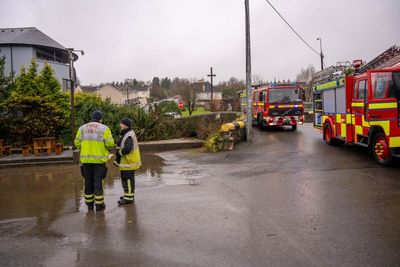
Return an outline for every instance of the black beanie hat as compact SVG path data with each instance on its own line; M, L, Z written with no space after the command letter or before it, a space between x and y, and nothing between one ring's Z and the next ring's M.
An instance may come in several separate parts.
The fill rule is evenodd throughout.
M97 110L93 112L92 115L92 120L98 122L100 122L102 119L103 115L101 111Z
M121 121L121 123L125 125L129 128L133 127L132 126L132 123L130 119L128 118L123 118Z

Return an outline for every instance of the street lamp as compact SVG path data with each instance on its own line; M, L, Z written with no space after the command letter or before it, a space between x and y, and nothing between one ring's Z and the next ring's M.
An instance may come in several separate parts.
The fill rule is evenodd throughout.
M323 59L324 61L324 56L322 50L322 39L320 38L315 39L320 41L320 54L321 66L321 70L325 69L324 68L324 64Z
M71 105L71 124L72 144L74 148L75 130L75 118L74 99L75 88L76 78L76 74L74 66L74 62L78 60L78 56L73 52L80 52L83 57L85 51L81 50L77 50L73 48L66 48L67 54L68 52L69 66L69 72L71 92L71 101L70 99Z

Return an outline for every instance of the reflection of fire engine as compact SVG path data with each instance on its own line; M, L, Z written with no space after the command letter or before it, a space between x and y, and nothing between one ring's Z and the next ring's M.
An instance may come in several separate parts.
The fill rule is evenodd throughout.
M323 132L323 138L327 144L332 145L339 143L353 143L367 148L379 164L387 165L391 164L393 156L400 157L400 115L399 111L400 99L400 65L393 61L396 57L400 61L400 47L392 47L369 63L359 69L362 61L354 61L353 65L356 70L354 75L344 75L346 68L341 66L333 67L331 71L325 70L316 74L317 83L314 87L314 111L315 117L314 126Z
M286 84L280 83L273 83L266 86L256 88L253 92L253 123L261 128L276 126L291 126L293 130L297 129L297 125L303 124L304 118L304 109L303 102L301 98L301 88L295 83L290 83Z

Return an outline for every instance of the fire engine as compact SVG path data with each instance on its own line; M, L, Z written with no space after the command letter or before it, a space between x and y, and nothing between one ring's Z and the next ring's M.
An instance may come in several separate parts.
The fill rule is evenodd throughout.
M252 94L253 100L253 108L252 112L253 120L253 125L262 128L266 127L287 126L291 126L293 130L297 130L297 125L303 124L304 120L304 106L301 97L302 88L295 83L273 83L263 86L254 89Z
M349 68L350 63L344 64L339 63L337 66L329 68L316 74L314 78L317 83L313 86L314 118L314 126L320 130L326 143L330 145L347 143L366 147L377 162L383 165L390 165L394 157L400 157L400 47L395 45L362 67L362 61L358 60L353 62L353 68ZM352 69L356 71L352 74L345 73Z

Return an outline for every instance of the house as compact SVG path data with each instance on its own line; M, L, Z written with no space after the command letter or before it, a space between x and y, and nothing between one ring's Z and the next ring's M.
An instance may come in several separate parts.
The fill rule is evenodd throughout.
M90 89L90 86L78 86L82 92L89 92L86 90L92 90L91 92L97 94L104 100L109 99L112 103L116 104L121 105L128 103L132 103L137 104L142 106L147 104L147 101L150 96L150 89L148 85L142 86L133 86L132 84L124 83L112 82L114 83L108 83L100 86L95 90L93 90L93 86Z
M196 101L198 106L202 106L206 108L207 109L211 109L212 104L211 103L211 83L207 81L201 80L197 81L199 82L192 83L192 85L196 94ZM214 87L213 90L213 97L214 107L217 106L219 107L222 99L222 92L221 92Z
M56 76L62 85L63 90L66 90L67 81L69 78L69 57L65 47L60 44L36 28L34 27L25 27L23 28L0 28L0 57L4 56L6 60L5 69L5 74L11 76L13 80L19 74L21 66L29 67L31 63L32 59L36 59L39 72L44 66L45 62L48 62L54 70ZM74 53L74 61L79 57Z
M199 81L192 84L196 93L196 97L198 104L205 103L203 102L211 101L211 83L207 81L201 80L199 80ZM222 92L218 91L214 85L213 92L213 100L222 100Z
M79 85L75 88L75 93L94 93L102 86L98 85L91 85L87 86Z

